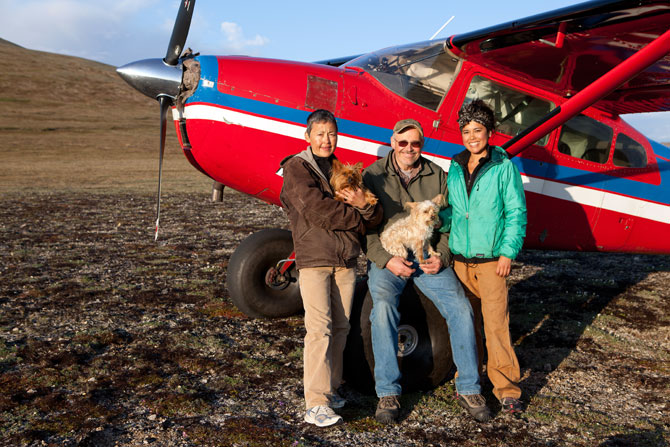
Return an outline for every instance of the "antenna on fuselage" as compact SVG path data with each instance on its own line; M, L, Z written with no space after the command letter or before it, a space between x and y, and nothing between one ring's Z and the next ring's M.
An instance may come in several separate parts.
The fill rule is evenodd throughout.
M428 40L433 40L455 17L456 16L452 16L451 18L446 21L438 31L433 34L433 36Z

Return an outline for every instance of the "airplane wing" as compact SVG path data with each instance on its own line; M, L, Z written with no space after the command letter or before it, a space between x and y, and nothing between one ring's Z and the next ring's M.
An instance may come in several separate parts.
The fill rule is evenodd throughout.
M459 56L567 97L573 96L655 39L670 29L670 2L666 0L595 0L468 33L453 36L447 40L446 47ZM670 111L670 53L666 55L593 105L612 114Z

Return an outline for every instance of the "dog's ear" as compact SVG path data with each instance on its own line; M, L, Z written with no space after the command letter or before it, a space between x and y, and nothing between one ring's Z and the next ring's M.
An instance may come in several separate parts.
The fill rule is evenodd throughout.
M361 171L363 168L363 163L361 162L357 162L353 167L359 171Z
M438 206L442 206L444 202L444 196L441 194L436 195L431 201Z
M417 202L407 202L404 204L404 208L410 212L416 208L417 204Z
M331 165L333 173L334 174L338 173L342 170L343 166L343 165L338 159L334 158L332 161Z

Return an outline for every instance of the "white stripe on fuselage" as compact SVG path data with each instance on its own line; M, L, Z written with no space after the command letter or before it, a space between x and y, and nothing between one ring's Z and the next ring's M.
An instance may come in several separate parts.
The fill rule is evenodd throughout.
M614 211L664 223L670 223L670 206L655 203L602 190L567 184L521 174L525 190L550 197L578 203L582 205ZM209 120L251 128L297 139L304 140L305 126L296 125L218 107L196 104L185 108L184 114L186 119L196 119ZM339 134L338 139L338 148L380 157L384 156L391 150L389 146ZM423 153L425 157L436 163L446 171L450 168L450 160ZM173 113L174 120L179 120L179 112L174 108Z

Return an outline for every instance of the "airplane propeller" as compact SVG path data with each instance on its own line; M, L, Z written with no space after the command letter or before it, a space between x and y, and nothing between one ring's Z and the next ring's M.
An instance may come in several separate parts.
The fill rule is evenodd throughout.
M160 137L159 160L159 172L158 181L157 202L156 211L155 234L154 240L156 241L158 237L160 214L161 183L162 181L162 168L164 153L166 135L167 121L167 113L169 108L173 102L170 97L163 95L158 97L160 108Z
M175 22L165 58L164 59L167 64L173 66L177 64L180 56L182 53L189 30L195 4L195 0L185 0L181 2Z
M117 73L135 89L152 98L158 100L160 108L160 128L159 167L155 235L157 241L160 219L160 207L162 172L162 167L165 145L167 122L167 114L170 106L174 105L176 97L179 95L182 82L183 69L180 59L188 34L195 4L195 0L186 0L181 1L166 54L165 59L147 59L130 63L121 67L117 68Z

